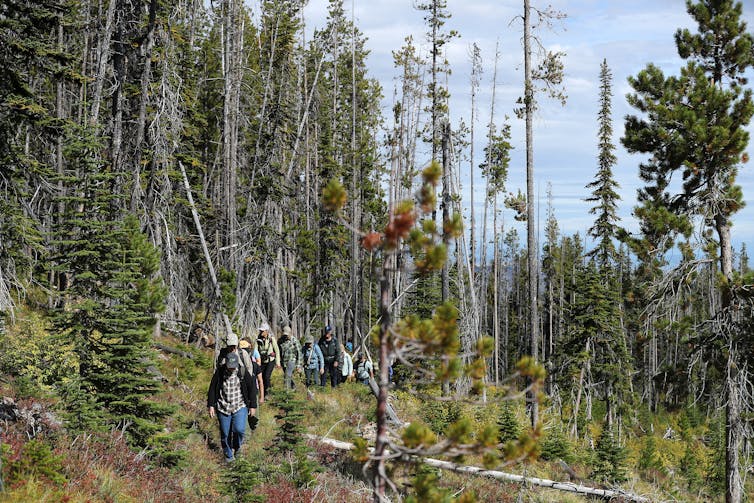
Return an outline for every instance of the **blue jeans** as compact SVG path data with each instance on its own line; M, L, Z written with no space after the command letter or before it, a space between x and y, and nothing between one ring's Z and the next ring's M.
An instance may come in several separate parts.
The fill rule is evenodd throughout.
M283 366L285 374L284 379L285 388L291 390L295 389L295 384L293 376L296 366L296 361L288 361Z
M226 460L234 459L234 455L243 444L247 419L247 408L244 406L236 412L230 415L217 412L217 416L220 429L221 444Z
M305 373L306 385L307 387L316 385L319 381L319 368L306 368Z

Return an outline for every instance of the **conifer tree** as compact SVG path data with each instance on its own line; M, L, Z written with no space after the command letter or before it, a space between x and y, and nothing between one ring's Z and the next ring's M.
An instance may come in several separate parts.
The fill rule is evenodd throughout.
M587 264L578 267L575 298L569 307L571 328L561 355L561 366L565 371L564 375L568 377L579 374L581 366L585 366L599 389L607 407L607 425L611 429L620 408L630 402L630 382L631 368L630 357L623 332L621 328L617 294L610 284L605 283L593 260ZM580 382L579 389L585 384Z
M612 82L612 75L606 60L603 60L600 70L600 110L598 116L599 129L598 136L598 169L595 180L587 185L588 189L593 189L592 195L585 200L597 203L590 209L590 213L598 215L593 225L589 230L590 235L597 240L597 246L587 255L597 258L601 270L605 272L616 257L616 252L613 240L616 236L616 231L619 220L617 213L617 201L621 200L615 189L619 188L613 177L612 169L617 160L614 153L615 147L612 142L612 135L613 131L611 114Z
M55 326L65 344L73 348L78 357L78 374L71 385L71 416L74 429L86 429L98 415L104 424L125 429L134 443L145 447L151 436L160 429L159 420L168 413L169 409L154 402L153 397L160 389L160 382L146 370L152 365L151 337L156 313L162 311L165 289L155 275L159 267L159 254L142 233L137 219L133 217L122 218L118 210L118 195L113 193L115 175L109 166L99 160L96 153L101 146L88 128L73 128L66 142L70 171L66 213L54 236L62 251L57 265L59 272L69 278L69 285L61 294L62 302L55 314Z
M609 427L605 426L600 434L595 447L595 461L591 477L600 482L615 483L619 483L623 482L627 479L625 463L626 457L626 452L625 448L621 446L613 431Z
M754 65L754 39L741 19L742 4L731 0L688 0L687 11L698 24L697 34L685 29L676 31L675 40L679 55L688 61L678 76L665 76L659 68L652 64L629 81L634 90L627 99L643 116L628 116L623 143L630 152L647 153L652 157L640 166L640 176L647 185L639 194L642 208L637 212L649 234L671 237L665 241L672 244L677 233L689 238L694 222L701 221L708 232L717 234L717 241L707 239L702 244L719 260L721 308L714 316L719 320L729 320L713 326L715 336L698 342L703 346L723 351L720 366L725 375L724 391L727 414L726 427L726 502L739 502L743 497L739 458L742 438L742 381L747 374L731 370L743 366L742 348L749 346L748 335L733 329L733 256L731 238L732 216L743 206L743 194L736 182L738 168L746 159L744 152L750 137L745 128L754 114L752 91L745 88L745 71ZM681 247L685 264L695 264L692 248L682 242ZM670 182L674 175L682 179L682 186L677 190Z

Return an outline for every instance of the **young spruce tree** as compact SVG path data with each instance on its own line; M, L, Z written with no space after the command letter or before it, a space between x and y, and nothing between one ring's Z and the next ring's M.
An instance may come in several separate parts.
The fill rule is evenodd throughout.
M60 292L61 302L53 318L62 342L73 349L78 357L78 375L66 385L69 420L74 429L82 430L115 427L125 430L135 445L146 446L151 438L161 427L159 421L170 409L155 402L152 397L161 389L161 382L147 370L153 363L151 344L155 316L162 308L166 290L155 276L159 267L159 253L146 239L136 218L132 216L123 217L116 211L118 195L112 193L116 176L99 156L101 144L90 128L73 128L66 141L69 170L66 204L67 211L55 236L62 252L58 260L58 272L68 277L67 288Z

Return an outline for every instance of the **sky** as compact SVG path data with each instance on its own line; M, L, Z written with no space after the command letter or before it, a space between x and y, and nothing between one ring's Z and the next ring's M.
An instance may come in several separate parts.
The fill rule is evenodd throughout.
M646 156L628 154L620 143L625 115L636 113L627 105L625 97L631 90L626 78L637 75L651 61L667 74L677 74L683 62L677 54L673 35L678 28L688 27L695 32L695 24L686 11L684 0L531 0L534 7L543 8L549 5L567 16L550 29L544 28L537 33L547 51L564 51L566 106L540 96L534 123L534 153L535 193L539 199L540 235L544 232L547 203L547 185L551 184L553 206L561 234L570 235L578 232L583 237L595 218L588 212L592 204L583 200L591 194L585 186L594 179L597 168L597 145L600 63L606 59L613 76L612 116L617 162L613 169L621 198L618 211L621 225L634 232L638 228L632 214L639 185L638 166ZM499 43L500 55L496 93L495 118L499 124L506 114L511 125L513 149L506 191L526 191L524 122L515 117L513 110L523 88L522 0L447 0L447 10L451 15L443 28L458 31L460 36L447 45L446 56L452 69L449 79L451 127L470 122L471 103L469 50L474 42L480 47L483 61L483 75L477 102L475 165L480 161L490 108L495 47ZM412 0L344 0L344 8L367 39L369 72L383 87L383 116L389 118L399 71L393 67L392 51L400 49L409 34L426 56L429 51L423 14ZM754 246L754 165L750 162L740 169L738 182L742 187L747 206L734 217L733 239L736 249L745 242L750 254ZM325 26L328 0L310 0L304 11L307 32ZM470 200L469 162L460 164L463 203L468 215ZM475 179L476 222L481 222L483 181L477 168ZM754 32L754 0L743 0L743 13L749 29ZM506 227L516 226L525 242L525 229L513 221L510 209L502 212Z

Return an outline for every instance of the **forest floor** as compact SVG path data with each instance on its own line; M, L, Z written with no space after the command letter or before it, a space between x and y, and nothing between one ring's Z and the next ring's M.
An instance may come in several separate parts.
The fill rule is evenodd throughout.
M273 374L273 390L267 402L259 408L260 426L248 435L243 451L235 463L225 464L220 451L216 421L207 416L205 393L211 376L213 351L185 344L166 335L158 343L188 353L192 358L159 351L159 368L164 378L164 391L158 399L177 407L167 424L163 440L170 449L160 455L158 464L145 452L135 452L127 446L121 431L71 435L62 425L57 406L59 398L25 378L0 375L2 470L5 491L0 494L0 501L15 502L43 501L68 502L267 501L276 503L317 501L340 503L372 501L371 488L363 467L348 453L311 440L280 446L285 420L280 404L282 376L278 368ZM637 468L646 456L646 441L627 432L625 465L628 479L619 487L654 501L714 501L720 497L711 495L701 484L694 486L679 474L679 460L685 456L681 438L663 438L664 432L678 430L678 418L667 413L646 419L655 446L649 457L657 462L642 470ZM292 414L301 432L351 442L359 436L374 437L375 401L368 388L358 383L345 383L336 389L315 387L309 397L299 375L293 396L298 404ZM559 502L588 501L574 494L448 472L435 471L435 484L457 493L472 490L480 501L512 502L516 501ZM421 421L439 432L461 415L480 423L496 424L501 408L498 403L453 406L421 400L411 389L394 389L391 402L403 421ZM545 438L543 450L544 457L563 456L585 485L601 486L589 480L593 455L590 441L561 439L555 447ZM556 459L540 461L507 468L508 472L568 482L568 476ZM411 492L417 464L405 463L396 465L390 475L403 495L394 495L395 502ZM544 421L553 428L561 422L545 407ZM526 423L522 404L514 403L513 409L520 424ZM482 466L481 460L468 457L462 463ZM699 452L699 459L707 459L709 453ZM704 435L701 424L694 434Z

